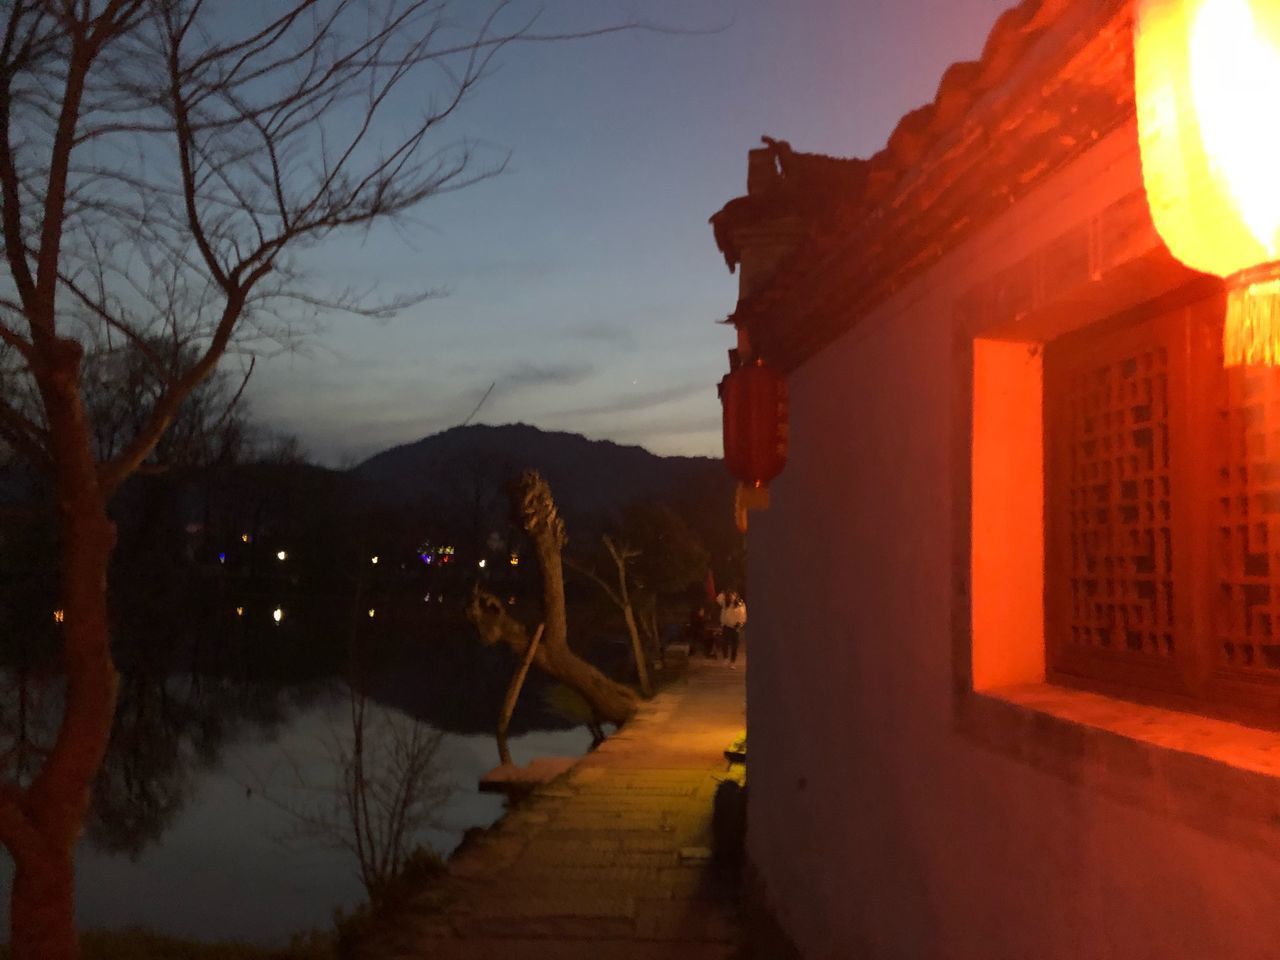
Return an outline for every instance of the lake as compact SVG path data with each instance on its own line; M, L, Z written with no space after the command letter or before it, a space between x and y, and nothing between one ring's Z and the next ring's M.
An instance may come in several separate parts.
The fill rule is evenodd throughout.
M354 855L303 834L298 813L331 801L335 767L331 743L350 727L349 701L333 687L294 700L286 690L270 723L240 725L211 753L176 765L184 772L167 793L158 836L133 843L138 851L104 852L102 843L86 838L78 852L77 923L81 930L142 926L163 934L201 939L236 939L263 945L284 945L296 931L329 927L335 908L351 909L365 898ZM477 791L478 777L498 763L493 736L444 733L439 758L442 776L454 786L433 827L423 830L416 841L446 856L457 846L467 828L492 824L503 813L503 798ZM590 736L583 726L566 730L525 732L511 740L512 757L521 765L536 756L581 756L590 746ZM12 862L0 854L0 920L7 931ZM370 718L391 716L394 709L370 704ZM189 744L180 743L176 749L193 752Z

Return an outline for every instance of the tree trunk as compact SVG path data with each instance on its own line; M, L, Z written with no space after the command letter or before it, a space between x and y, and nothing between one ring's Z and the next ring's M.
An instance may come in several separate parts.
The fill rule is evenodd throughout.
M535 652L532 664L577 692L587 703L600 720L620 724L631 718L636 708L636 697L633 690L608 678L593 666L582 660L565 645L561 650L553 652L545 631L543 640ZM500 597L476 587L468 611L468 616L477 627L482 643L489 645L500 642L509 647L516 656L522 658L527 654L531 638L525 626L510 615Z
M72 857L50 850L34 864L25 859L18 863L11 896L12 960L74 960L78 953L74 922L74 871Z
M652 689L648 673L648 658L644 648L630 601L624 599L623 613L627 628L630 636L640 689L643 696L647 698L652 697Z
M656 613L656 594L648 591L643 591L636 594L633 604L641 631L644 649L650 662L661 660L662 652L660 633Z
M568 645L564 587L561 553L566 539L564 527L545 480L535 471L526 471L512 490L513 505L524 529L534 541L543 581L544 633L533 661L542 670L578 692L600 719L621 724L632 716L636 708L635 693L628 688L611 680L575 654ZM467 615L477 626L482 642L488 644L503 642L522 658L532 642L527 629L510 615L500 598L476 587Z
M0 818L21 835L18 845L11 844L17 869L11 907L11 944L14 960L74 960L77 954L74 926L74 848L89 806L91 788L104 756L113 724L118 678L109 647L106 577L109 559L115 544L115 528L107 516L92 450L90 430L78 389L81 348L73 341L57 341L53 348L53 360L40 386L49 425L60 544L59 576L66 695L63 717L53 749L29 787L0 800Z
M653 695L648 673L648 661L639 632L631 598L628 590L626 565L629 558L636 556L634 552L619 546L608 536L603 536L603 542L615 563L618 577L618 591L614 597L622 611L631 642L638 681L642 695L647 699Z

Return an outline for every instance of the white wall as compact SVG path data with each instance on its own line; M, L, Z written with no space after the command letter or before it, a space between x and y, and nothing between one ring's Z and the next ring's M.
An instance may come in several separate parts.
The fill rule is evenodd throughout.
M964 290L1132 190L1138 181L1131 129L1116 134L795 373L791 379L791 462L773 486L773 507L751 517L748 598L751 606L749 694L750 762L749 851L776 916L808 960L965 958L969 960L1069 960L1280 957L1280 860L1275 849L1256 852L1197 832L1155 812L1120 804L988 751L952 729L952 428L954 299Z

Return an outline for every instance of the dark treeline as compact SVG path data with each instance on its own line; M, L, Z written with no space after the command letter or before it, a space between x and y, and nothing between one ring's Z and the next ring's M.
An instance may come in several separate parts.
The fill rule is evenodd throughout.
M507 454L514 430L525 440L545 438L541 468L571 474L584 440L522 428L466 428L474 442L470 451L451 430L449 455L425 467L418 451L405 469L417 475L389 497L387 454L371 469L332 470L309 464L286 442L172 465L131 479L112 505L120 542L110 569L113 653L123 678L106 761L95 786L88 836L103 849L135 855L159 838L182 808L201 769L216 764L223 746L239 737L265 737L345 679L356 677L372 698L451 733L491 733L513 665L507 650L480 645L462 611L474 583L506 598L516 616L533 626L541 617L539 572L528 544L510 518L505 484L519 469ZM588 509L569 499L570 555L585 567L602 564L601 536L623 537L641 553L632 575L652 608L654 632L672 634L703 593L708 568L720 583L741 575L741 540L732 528L728 485L718 462L658 458L639 450L647 478L637 484L637 450L606 444L591 452L622 459L615 497L605 497L593 486ZM50 502L39 481L15 467L3 476L0 543L0 751L7 771L21 783L52 736L61 710L59 615ZM634 669L620 613L588 578L570 575L571 644L582 656L618 679L628 680ZM566 690L534 673L511 723L511 733L574 726L585 719ZM610 483L593 461L593 484Z

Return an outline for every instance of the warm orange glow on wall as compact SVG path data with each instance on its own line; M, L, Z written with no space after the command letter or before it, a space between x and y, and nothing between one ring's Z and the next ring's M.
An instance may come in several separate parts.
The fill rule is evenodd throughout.
M977 691L1024 683L1043 682L1045 675L1044 615L1044 563L1042 370L1041 353L1026 343L979 340L974 343L971 503L971 570L972 682Z
M1229 291L1224 336L1225 364L1280 364L1280 158L1280 126L1273 115L1280 102L1280 5L1270 0L1138 0L1135 27L1135 89L1144 181L1155 226L1175 257L1193 269L1228 278Z

